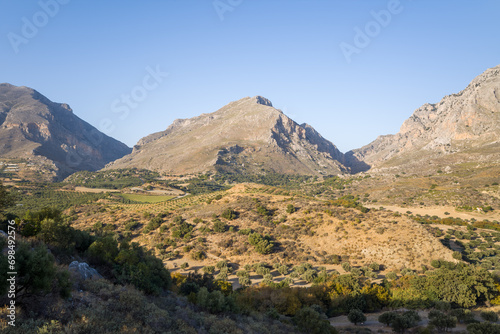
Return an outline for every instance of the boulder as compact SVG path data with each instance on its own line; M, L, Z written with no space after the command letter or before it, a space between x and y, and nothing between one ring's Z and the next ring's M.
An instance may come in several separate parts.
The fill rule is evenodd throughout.
M80 278L84 280L91 279L98 279L103 277L97 272L97 270L89 266L87 263L83 262L74 261L70 263L68 270L73 273Z

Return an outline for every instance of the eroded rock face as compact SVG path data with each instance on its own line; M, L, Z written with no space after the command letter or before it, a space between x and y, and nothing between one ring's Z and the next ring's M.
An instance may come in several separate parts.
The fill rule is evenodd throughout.
M131 151L126 145L102 133L92 126L73 114L72 109L66 104L54 103L33 89L26 87L19 87L8 84L0 84L0 158L22 158L45 163L53 164L56 171L56 177L60 179L78 170L99 170L107 163L123 156ZM47 161L43 162L45 157Z
M325 139L310 126L306 124L300 125L273 107L271 101L260 96L248 97L228 104L214 113L205 114L189 119L176 120L164 131L152 134L139 140L132 153L108 165L109 169L135 167L155 170L175 174L195 173L216 170L235 172L259 172L263 170L281 173L318 175L325 174L337 174L349 171L343 164L344 156L333 144Z
M485 146L498 144L500 140L500 65L486 71L477 77L463 91L444 97L438 104L425 104L414 112L412 116L404 122L397 134L381 136L371 143L359 149L347 153L347 156L352 156L372 166L377 167L392 159L398 159L399 163L412 163L416 160L432 158L435 154L446 155L467 151L473 149L480 149Z
M70 263L69 268L68 268L70 272L74 273L77 277L83 280L92 279L99 279L103 277L97 272L97 270L89 266L87 263L83 262L74 261Z

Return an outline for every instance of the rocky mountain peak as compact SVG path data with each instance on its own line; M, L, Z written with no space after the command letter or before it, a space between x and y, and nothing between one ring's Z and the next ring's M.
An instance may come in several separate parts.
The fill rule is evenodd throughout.
M394 135L381 136L371 143L361 148L348 153L347 156L354 156L372 166L380 166L385 165L390 161L400 163L420 163L422 156L429 161L433 157L451 156L455 154L469 152L468 156L472 157L471 150L479 150L488 145L497 145L500 141L500 65L484 72L471 81L467 87L458 93L445 96L439 103L433 104L426 103L415 111L402 125L399 132Z
M16 86L4 83L0 85L0 158L19 158L34 161L41 161L41 165L48 163L53 166L54 176L59 179L79 170L96 170L104 167L106 163L117 159L130 152L129 148L124 144L105 135L89 124L74 115L69 105L52 102L46 97L32 88Z
M256 96L252 98L259 104L271 107L273 107L272 102L268 99L261 96Z
M321 175L338 174L349 170L343 164L343 155L337 148L308 125L303 127L272 106L271 101L261 96L256 96L252 98L248 97L230 103L215 112L187 119L174 121L166 130L141 138L132 153L107 166L109 169L139 167L175 174L197 173L212 170L234 173L260 173L266 171L289 174L302 174Z

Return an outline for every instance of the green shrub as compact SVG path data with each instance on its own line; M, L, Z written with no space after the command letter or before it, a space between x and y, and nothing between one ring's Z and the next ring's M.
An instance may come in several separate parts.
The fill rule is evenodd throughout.
M162 225L163 221L163 219L159 217L155 217L151 219L147 225L147 228L150 230L155 230Z
M262 236L261 234L257 233L252 233L251 235L250 233L248 240L250 244L254 246L256 251L261 254L269 254L273 252L274 244L272 241L271 237L268 235Z
M125 230L128 231L136 230L140 225L140 223L133 220L131 220L125 224Z
M360 323L362 323L366 321L366 317L361 310L357 309L351 309L347 316L349 321L354 324L356 325Z
M470 334L500 334L500 325L495 324L487 322L482 322L484 323L473 323L468 325L467 328L467 332Z
M226 218L224 219L231 220L236 219L238 215L236 211L235 211L231 208L226 208L221 215L221 217Z
M214 232L219 233L223 233L227 231L228 227L228 225L220 220L219 219L215 219L213 225L212 229L213 227Z
M497 313L496 313L493 311L484 311L480 313L481 318L482 318L486 321L493 322L497 322L499 318Z

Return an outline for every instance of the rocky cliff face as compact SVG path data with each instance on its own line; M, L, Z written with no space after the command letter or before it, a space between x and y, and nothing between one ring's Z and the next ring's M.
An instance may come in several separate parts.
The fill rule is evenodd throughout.
M342 163L344 156L332 143L326 140L310 126L306 124L300 125L289 118L280 111L272 107L272 103L263 97L257 96L252 98L248 97L228 104L214 113L205 114L189 119L176 120L166 130L142 138L135 146L132 153L108 165L107 168L120 168L139 167L176 174L205 172L211 170L254 173L265 170L279 173L320 175L325 174L337 174L348 170Z
M500 65L487 70L472 81L463 91L444 97L438 104L426 104L415 111L411 117L404 122L397 134L381 136L371 143L359 149L347 153L346 157L348 161L353 158L360 160L373 167L413 164L435 159L458 157L463 153L470 153L471 159L476 159L481 152L487 154L490 159L497 159L500 154L500 113ZM358 171L364 169L352 162L354 169ZM496 147L498 156L489 156L490 152L494 152ZM455 162L463 162L464 158L460 156Z
M130 153L130 149L124 144L105 135L89 124L74 115L70 107L66 104L54 103L33 89L25 87L18 87L5 83L0 85L0 158L20 158L51 165L56 172L56 178L63 178L75 171L82 170L97 170L103 167L107 163Z

